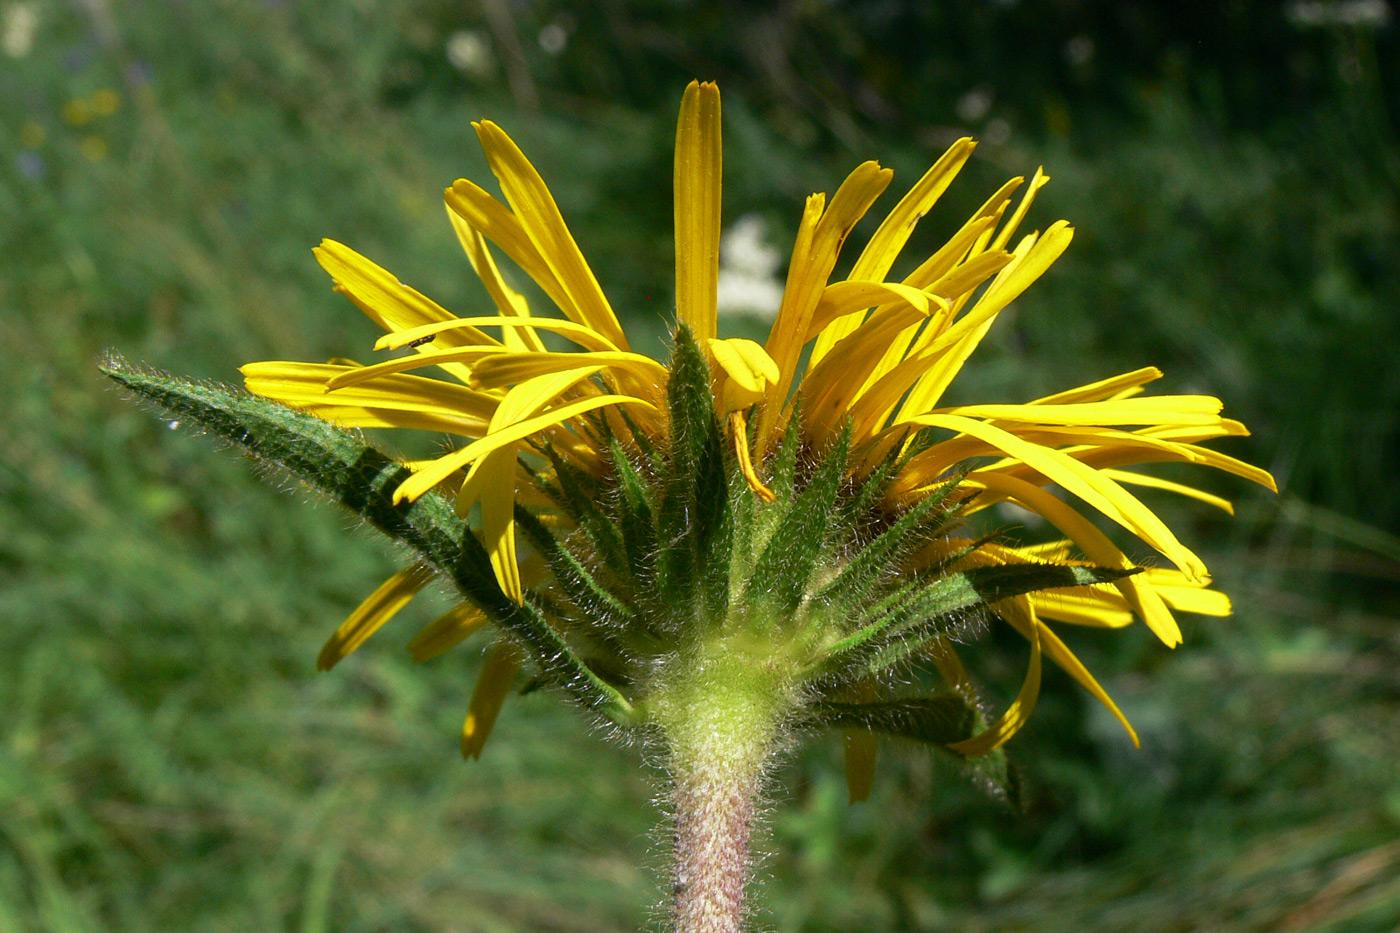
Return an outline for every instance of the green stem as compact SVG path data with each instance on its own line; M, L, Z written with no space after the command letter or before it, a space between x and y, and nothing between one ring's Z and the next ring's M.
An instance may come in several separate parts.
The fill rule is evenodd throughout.
M689 771L678 778L674 792L675 821L674 914L677 933L739 933L742 927L744 899L750 864L749 843L761 775L751 762L735 761L718 752L708 761L692 762Z
M668 745L673 784L674 832L673 914L676 933L741 933L745 911L745 891L751 862L750 841L762 780L776 750L781 721L792 710L793 694L762 657L727 639L719 639L691 657L658 706L657 715Z

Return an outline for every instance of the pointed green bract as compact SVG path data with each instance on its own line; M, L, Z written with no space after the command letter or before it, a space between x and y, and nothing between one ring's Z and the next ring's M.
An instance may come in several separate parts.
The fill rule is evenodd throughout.
M955 633L976 613L999 601L1039 591L1112 582L1137 571L1049 564L1017 564L994 566L941 575L923 587L907 585L894 597L877 605L856 631L830 647L820 665L824 672L843 681L874 675L903 663L933 637Z
M967 739L974 734L978 719L976 707L960 694L946 693L940 695L878 701L867 703L848 703L825 701L814 704L808 714L812 725L821 728L860 729L894 737L943 746Z
M883 574L892 568L895 558L907 550L912 550L911 543L922 543L930 537L927 533L921 534L922 525L942 507L956 487L956 482L950 482L929 495L872 541L861 549L833 581L816 594L816 599L828 605L833 616L840 617L846 615L863 599Z
M788 619L803 600L823 546L846 464L850 435L848 426L817 468L811 479L782 518L755 565L743 598L760 617L776 620Z
M461 592L527 649L544 676L586 706L625 721L631 714L631 704L583 662L533 605L515 605L500 588L484 548L444 497L432 493L412 502L393 503L393 492L411 471L364 441L360 434L227 386L191 381L155 370L135 367L113 354L100 367L109 377L178 421L210 431L239 446L262 463L277 467L342 505L389 536L412 548L420 557L453 580Z
M702 613L710 625L719 623L728 600L728 566L732 534L723 443L710 389L709 363L685 326L676 330L666 401L670 418L670 444L668 469L658 521L658 590L663 600L676 608L687 607Z

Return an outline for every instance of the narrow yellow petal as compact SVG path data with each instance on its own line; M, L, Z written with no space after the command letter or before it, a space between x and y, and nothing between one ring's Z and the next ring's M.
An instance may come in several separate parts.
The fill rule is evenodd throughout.
M390 272L343 244L327 239L312 252L321 265L344 290L359 300L363 309L385 330L392 331L434 322L452 320L454 316L435 302L400 281ZM495 340L478 331L467 329L454 335L456 342L452 345L495 344Z
M480 327L501 327L508 334L512 331L527 331L540 330L561 334L586 349L600 351L618 351L616 347L601 335L589 328L571 321L536 317L473 317L426 325L386 335L377 341L374 348L378 350L392 350L463 326ZM543 352L544 346L537 347L507 347L516 351L533 349Z
M1136 566L1095 526L1071 507L1049 492L1023 480L998 473L974 471L963 482L973 487L982 487L1004 498L1013 500L1043 517L1077 545L1090 560L1100 566L1122 569L1132 569ZM1170 648L1182 643L1180 630L1166 605L1151 586L1134 575L1112 583L1152 631Z
M510 137L491 121L482 121L474 126L493 173L500 182L505 195L530 240L563 289L579 321L603 335L618 347L626 348L626 339L612 309L565 223L553 198L543 180Z
M900 410L906 414L931 410L981 340L998 314L1041 276L1067 248L1073 236L1073 228L1059 220L1038 238L1027 237L1015 251L1012 263L1004 267L973 308L916 357L923 360L925 370Z
M1101 473L1119 483L1140 486L1168 491L1212 505L1232 515L1234 511L1232 503L1226 499L1185 484L1133 472L1102 468Z
M1002 249L1010 240L1029 210L1039 189L1050 181L1049 176L1045 175L1042 168L1038 168L1015 211L1005 226L997 235L990 245L990 249L995 250Z
M613 351L572 353L542 352L508 353L499 354L488 360L483 358L473 367L471 383L474 387L499 387L519 383L539 375L588 367L614 370L631 374L644 385L663 386L668 376L666 368L655 360L640 354Z
M920 310L926 317L930 312L930 295L924 290L905 285L882 282L842 281L827 286L809 324L808 337L830 332L827 326L838 320L849 319L857 312L879 305L903 303ZM844 336L856 330L861 324L857 320L844 328ZM815 366L816 360L810 365Z
M486 239L461 216L449 207L445 211L473 268L501 315L511 317L530 318L528 302L524 295L510 287L502 275L487 245ZM503 342L509 348L515 350L544 350L544 344L531 329L508 329L504 331Z
M824 199L817 196L809 197L790 266L782 304L764 349L778 363L780 378L768 393L768 403L761 413L757 433L758 448L762 450L783 409L810 327L810 323L847 235L888 185L893 173L872 161L864 163L851 173L833 196L829 209L823 211Z
M722 372L720 394L720 414L725 415L741 409L747 409L762 399L768 386L776 382L779 376L777 364L755 341L741 338L707 340L706 346Z
M564 422L583 413L612 405L636 405L654 411L655 407L651 402L630 396L602 395L584 399L568 404L494 432L445 456L432 461L402 483L394 493L394 502L414 501L453 473L493 450L525 439L545 429Z
M1175 453L1169 450L1113 448L1075 452L1074 457L1087 465L1102 468L1164 461L1190 462L1209 466L1254 482L1274 492L1278 491L1274 478L1265 470L1211 449L1191 444L1177 444L1186 449L1184 453ZM1187 429L1178 432L1170 430L1141 432L1146 436L1173 440L1182 435L1190 436Z
M1077 683L1093 696L1114 716L1127 732L1135 747L1140 747L1139 737L1126 716L1088 670L1051 629L1037 619L1038 636L1045 656L1071 676Z
M745 417L743 410L735 410L728 416L732 427L736 454L741 471L752 491L765 502L773 502L776 497L772 491L760 478L754 466L750 453Z
M507 444L490 452L474 462L464 483L457 504L459 514L465 514L475 500L481 503L481 537L497 580L506 596L518 604L523 604L523 592L516 555L514 531L514 497L516 474L516 444Z
M521 667L520 652L514 646L504 642L495 646L487 657L476 683L464 723L461 738L461 752L464 758L478 759L493 728L503 704Z
M1099 592L1083 593L1061 590L1032 594L1032 601L1039 615L1044 618L1087 627L1116 629L1128 626L1135 620L1133 614L1120 594Z
M486 393L439 380L407 375L390 375L326 396L325 381L356 367L276 361L250 363L241 368L248 391L349 427L410 427L476 437L483 432L499 400L499 393Z
M678 120L674 160L674 198L677 320L690 327L697 341L712 338L716 335L717 291L719 256L722 156L720 94L716 84L692 82L685 91Z
M485 626L489 620L483 611L469 603L460 603L425 626L409 643L408 648L413 661L421 663L437 658Z
M456 215L498 247L529 276L566 316L577 323L584 323L568 294L534 244L518 217L488 192L469 180L459 179L445 192L445 202L449 211Z
M937 409L936 413L1014 422L1049 425L1118 425L1215 424L1224 405L1219 399L1197 395L1183 396L1145 396L1126 399L1076 403L1052 403L971 405Z
M1094 507L1159 550L1191 577L1204 577L1207 573L1204 563L1192 552L1179 542L1169 528L1149 509L1110 478L1058 451L1027 442L1010 432L987 423L952 415L928 414L909 420L911 424L939 427L979 439L1017 459Z
M324 645L317 658L318 670L329 670L354 651L415 596L432 577L434 572L427 564L418 563L390 577L357 607Z
M919 222L946 190L966 162L976 145L970 138L963 138L954 143L909 191L886 217L864 248L849 276L850 282L877 282L884 279ZM821 326L812 325L810 331L817 339L812 351L812 364L819 362L834 345L858 326L861 319L856 310L844 312L850 317L835 315ZM832 324L829 333L824 332L828 324ZM872 301L866 308L881 302Z
M497 344L488 346L471 346L442 350L422 350L412 355L357 368L350 368L328 380L324 389L329 392L377 379L384 375L449 363L465 363L470 364L489 356L508 352L504 346Z
M1099 401L1163 377L1163 372L1156 367L1145 367L1140 369L1038 399L1029 404L1070 404Z
M1028 628L1031 645L1031 655L1027 673L1017 697L1002 715L982 732L966 740L950 744L948 748L970 757L986 754L1004 744L1025 724L1035 707L1040 690L1042 667L1041 627L1037 622L1027 600L1021 597L997 604L997 611L1009 620L1015 618Z

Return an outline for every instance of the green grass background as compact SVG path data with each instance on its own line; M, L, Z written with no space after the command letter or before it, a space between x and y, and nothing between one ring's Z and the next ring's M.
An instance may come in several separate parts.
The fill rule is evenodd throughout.
M815 745L786 764L774 794L761 923L774 930L1392 930L1400 921L1400 316L1400 161L1396 22L1325 26L1308 15L1349 5L1228 2L1191 16L1170 3L792 2L765 7L685 3L127 1L0 3L0 888L0 931L292 930L595 931L645 927L658 898L653 771L544 694L512 701L480 763L463 764L454 743L480 652L471 645L423 668L410 665L403 644L445 601L428 597L329 676L313 672L318 644L394 564L395 555L343 516L201 438L166 426L107 388L92 364L103 348L201 377L232 381L244 360L368 355L374 328L336 295L308 252L324 235L345 241L460 313L483 302L444 218L439 192L455 177L488 178L468 121L490 117L511 132L544 172L601 280L643 345L658 349L670 307L670 153L678 95L690 77L717 78L725 91L725 215L760 214L786 251L805 193L833 189L856 162L877 157L906 185L963 131L988 139L915 244L932 245L1009 174L1051 173L1030 225L1068 216L1079 229L1070 253L996 328L955 386L961 398L1013 401L1147 364L1167 369L1162 391L1209 391L1256 431L1227 450L1275 471L1284 493L1276 498L1219 475L1205 481L1238 501L1236 520L1156 499L1238 604L1230 620L1186 620L1186 646L1169 653L1142 631L1073 640L1143 733L1140 752L1065 677L1050 674L1037 716L1011 747L1030 778L1026 813L1012 814L923 751L891 749L871 803L847 808L835 746ZM996 636L985 669L1008 690L1018 682L1025 649ZM478 73L454 68L444 50L460 30L482 39L491 55ZM103 88L118 94L115 113L83 112Z

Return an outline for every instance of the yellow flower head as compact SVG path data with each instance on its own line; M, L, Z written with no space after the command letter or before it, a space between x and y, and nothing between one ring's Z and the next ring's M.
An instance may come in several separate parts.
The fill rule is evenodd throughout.
M458 448L411 466L395 497L410 502L434 489L454 495L460 515L474 516L501 591L517 604L569 605L574 617L607 616L608 623L561 622L619 669L612 682L642 709L649 700L642 647L611 649L639 627L664 643L650 661L691 649L672 623L649 622L646 598L621 583L587 598L569 567L602 580L652 572L665 587L666 541L629 551L626 515L652 515L665 527L667 470L676 472L685 390L676 385L687 352L709 369L707 402L723 448L696 453L723 465L742 497L719 491L715 506L741 529L727 548L725 594L707 631L732 634L748 606L772 603L753 578L788 566L762 549L830 472L830 512L855 516L842 543L818 528L814 547L826 547L803 577L764 649L792 661L792 694L810 698L830 658L862 644L868 630L823 608L863 564L862 544L902 576L863 584L871 605L905 606L915 582L975 571L983 580L1025 565L1102 569L1104 584L1029 583L991 607L1030 642L1030 666L1019 696L1001 717L946 745L963 754L986 753L1010 738L1032 710L1046 656L1128 723L1048 623L1115 628L1139 618L1169 647L1182 639L1172 610L1224 615L1230 603L1209 585L1206 566L1131 490L1143 486L1230 506L1207 493L1128 468L1155 462L1201 463L1273 487L1268 473L1200 445L1213 438L1247 433L1210 396L1144 394L1161 371L1143 368L1023 403L946 406L942 395L1001 313L1050 267L1074 237L1068 222L1020 232L1045 175L1007 181L940 248L899 281L888 276L919 221L930 211L974 151L971 139L958 140L893 206L840 281L832 276L847 237L892 182L893 172L869 161L857 167L833 193L809 196L800 220L783 296L766 343L720 337L715 326L721 187L720 95L714 84L689 85L677 127L674 174L677 355L668 366L630 349L623 328L540 175L501 128L486 120L474 126L505 200L464 179L446 189L447 216L495 308L459 318L348 247L328 240L314 252L341 292L387 332L374 349L408 351L377 364L264 362L243 367L249 390L346 426L427 430L463 438ZM322 667L336 663L399 609L432 575L420 564L390 579L357 610L322 652ZM867 735L879 718L869 703L898 691L874 659L832 681L824 721ZM477 754L522 659L507 642L492 654L468 716L463 750ZM970 678L952 648L957 632L917 628L926 603L897 622L917 645L898 648L899 662L928 661L954 691L970 691ZM1043 517L1062 537L1041 545L1020 547L967 532L980 511L1008 501ZM415 656L435 656L483 625L483 613L464 604L415 639ZM497 262L501 254L538 285L562 317L532 309ZM550 524L599 545L595 552L561 562L540 530ZM1136 539L1172 566L1141 571L1099 525ZM878 544L937 513L942 519L917 547ZM852 796L863 796L871 746L852 740ZM569 491L597 492L600 510L636 508L609 525ZM520 531L529 531L534 565L516 550ZM448 379L418 375L431 366Z

